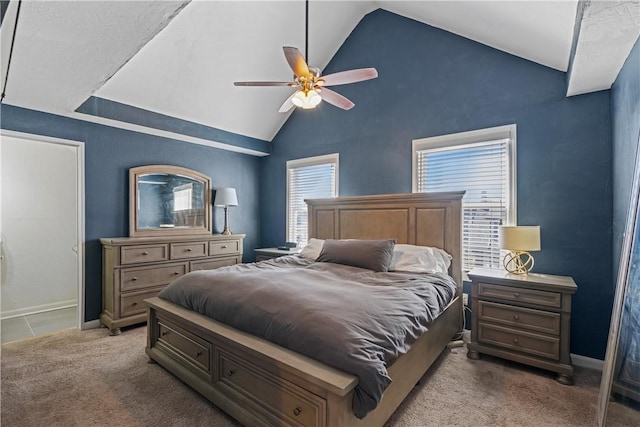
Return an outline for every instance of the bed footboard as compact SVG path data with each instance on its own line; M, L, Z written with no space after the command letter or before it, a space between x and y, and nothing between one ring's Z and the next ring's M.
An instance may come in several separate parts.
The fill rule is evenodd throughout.
M380 405L363 420L356 419L351 409L353 391L358 378L311 359L235 329L156 297L148 300L148 337L146 351L148 356L230 415L245 425L258 426L268 425L339 426L382 426L441 352L454 334L458 332L459 304L457 300L451 303L442 315L435 321L430 330L415 343L410 352L398 359L388 371L394 381L385 393Z

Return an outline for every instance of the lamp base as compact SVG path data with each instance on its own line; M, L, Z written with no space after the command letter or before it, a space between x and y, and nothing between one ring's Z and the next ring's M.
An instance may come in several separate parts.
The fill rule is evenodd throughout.
M233 233L227 228L226 228L220 233L223 235L230 235Z
M511 251L504 257L503 262L504 268L510 273L515 274L526 275L533 268L534 264L534 259L532 255L528 252L524 251Z

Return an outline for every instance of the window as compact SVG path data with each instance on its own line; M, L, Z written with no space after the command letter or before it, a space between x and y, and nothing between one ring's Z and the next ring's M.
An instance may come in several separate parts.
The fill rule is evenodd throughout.
M500 127L423 139L413 141L413 192L466 191L463 201L462 248L463 255L462 268L465 273L475 267L500 268L501 264L498 231L499 224L515 225L516 213L515 151L516 125Z
M174 212L188 210L192 209L192 193L193 191L191 183L175 187L173 190L174 204Z
M300 248L306 245L308 238L308 214L305 199L337 197L338 191L338 153L328 155L287 161L287 241L296 242Z

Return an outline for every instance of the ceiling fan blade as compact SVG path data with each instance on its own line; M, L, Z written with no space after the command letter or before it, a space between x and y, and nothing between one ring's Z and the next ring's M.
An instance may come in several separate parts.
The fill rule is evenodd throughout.
M295 95L298 92L296 91L292 94L286 99L278 111L278 112L283 113L288 112L292 107L293 109L294 105L292 101L292 99Z
M347 84L372 79L378 77L377 69L373 68L362 68L339 72L323 76L319 79L317 83L323 86L327 86Z
M327 102L335 106L345 110L349 110L355 106L353 102L338 93L327 88L322 88L320 92L322 99Z
M296 77L307 76L311 74L304 58L297 48L293 47L289 47L285 46L283 49L287 61L296 76Z
M294 82L285 82L263 81L248 81L246 82L234 82L235 87L236 86L295 86L298 85Z

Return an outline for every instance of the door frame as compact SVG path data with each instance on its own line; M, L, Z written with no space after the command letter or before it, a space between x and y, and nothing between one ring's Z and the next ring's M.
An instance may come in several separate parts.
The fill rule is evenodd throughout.
M77 277L78 281L77 298L77 325L79 329L84 330L92 327L91 322L85 322L85 293L84 276L85 254L85 200L84 196L85 182L85 165L84 142L15 131L0 129L0 137L11 137L46 143L70 146L76 148L76 160L77 192L77 219L78 217L76 251L77 255Z

